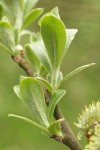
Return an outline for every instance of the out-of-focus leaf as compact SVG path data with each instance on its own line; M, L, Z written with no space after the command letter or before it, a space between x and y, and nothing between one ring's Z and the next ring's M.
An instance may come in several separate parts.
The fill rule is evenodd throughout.
M2 6L0 4L0 21L2 18Z
M19 3L22 10L24 9L25 0L19 0Z
M61 64L62 59L64 54L66 39L66 34L65 27L62 21L53 15L48 15L44 17L43 18L41 21L41 34L46 48L51 64L53 69L53 73L56 70L58 70Z
M7 17L11 15L9 8L8 9L7 4L5 0L0 0L0 4L2 7L3 13L4 11Z
M65 54L67 52L69 47L73 40L75 36L78 31L77 29L66 29L66 41L65 50Z
M22 4L18 1L20 0L12 0L13 7L12 8L13 18L14 16L13 20L14 18L14 24L15 28L19 29L20 28L21 28L23 21L23 11L20 4Z
M16 28L15 30L14 28L14 33L15 45L18 45L20 40L20 29Z
M28 30L22 30L20 33L20 37L24 36L25 35L30 35L34 33Z
M32 49L28 46L26 46L26 57L28 58L29 62L34 70L37 72L35 73L39 73L41 66L41 64L38 58L35 54L33 50L32 52Z
M31 9L35 6L38 1L39 0L25 0L24 11L24 16L28 16L27 15Z
M23 29L27 27L28 26L33 22L40 16L43 11L43 9L42 8L38 8L33 10L26 16L26 17L23 23L22 28Z
M47 71L51 73L52 72L51 69L50 62L46 51L44 46L42 42L34 42L34 43L26 45L26 49L31 48L29 49L33 49L32 50L40 61L43 65Z
M61 128L60 127L60 123L64 121L64 118L60 118L62 119L57 120L50 125L48 129L48 131L52 134L60 136L62 136Z
M64 95L65 95L66 91L61 89L57 91L51 96L50 101L48 108L48 119L51 124L53 121L54 116L53 118L53 116L55 108L57 104Z
M13 114L9 114L8 117L12 117L17 118L21 120L23 120L36 127L42 130L45 134L50 135L50 133L47 128L46 128L39 124L25 117L20 116Z
M8 22L10 25L10 23L9 19L5 16L3 16L1 21L4 22Z
M2 50L6 51L10 54L12 54L12 52L6 47L0 43L0 50Z
M14 36L13 31L11 26L8 22L2 21L0 23L0 43L2 46L3 44L5 48L6 46L6 50L7 48L9 52L12 53L14 52L15 44L14 40Z
M36 79L29 77L26 78L20 81L20 91L21 99L31 110L35 115L39 121L43 126L48 127L49 125L46 114L46 107L44 95L41 87L39 83Z
M77 68L67 75L58 83L57 88L58 89L64 81L68 80L68 79L81 71L91 66L95 65L95 63L89 63L91 64L80 66L82 67Z
M10 0L10 4L11 3L9 6L8 1L4 0L3 0L1 1L0 2L0 3L3 8L3 15L6 15L9 20L10 20L11 24L14 24L12 25L16 28L19 28L21 25L23 21L22 17L23 19L23 12L22 5L21 5L23 2L23 0L22 1L20 4L20 2L21 0Z

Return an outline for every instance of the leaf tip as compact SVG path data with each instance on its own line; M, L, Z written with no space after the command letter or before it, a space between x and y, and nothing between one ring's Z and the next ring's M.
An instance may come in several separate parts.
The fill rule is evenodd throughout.
M15 115L12 114L8 114L8 117L13 117Z
M92 64L88 64L87 67L92 66L93 66L97 63L90 63Z

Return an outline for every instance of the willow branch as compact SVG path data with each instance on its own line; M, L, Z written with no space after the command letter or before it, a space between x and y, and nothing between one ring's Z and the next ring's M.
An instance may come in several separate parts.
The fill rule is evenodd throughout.
M82 149L75 136L68 124L67 121L63 121L61 124L61 128L63 133L63 137L59 137L55 135L52 135L54 136L50 138L53 138L58 141L61 142L67 146L72 150L82 150ZM13 56L12 57L12 58L15 62L19 64L20 67L26 72L28 76L34 76L34 74L28 63L28 62L24 56L24 54L25 56L24 51L20 51L22 52L17 55ZM60 110L58 104L55 109L54 116L56 120L61 119L59 118L63 118L63 116ZM47 89L45 94L46 98L46 101L47 105L48 105L50 97L51 96L50 93L49 94Z
M68 124L67 121L63 121L61 124L61 128L63 132L63 139L62 140L63 144L64 144L70 148L72 150L82 150L82 148L76 138L74 134ZM64 118L62 114L58 105L57 105L55 109L54 116L56 120L61 119L59 118Z
M28 63L28 62L25 57L25 53L24 50L21 50L20 53L15 55L11 56L14 61L18 64L19 64L20 67L25 71L28 76L33 76L34 75L33 71L30 67Z

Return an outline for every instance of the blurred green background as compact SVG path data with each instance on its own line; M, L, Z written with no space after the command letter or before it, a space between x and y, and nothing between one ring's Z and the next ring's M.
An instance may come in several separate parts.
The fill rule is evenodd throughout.
M100 94L100 0L44 0L40 0L36 6L37 7L41 7L45 8L45 12L47 12L54 8L55 6L59 6L60 15L66 26L66 28L75 28L79 30L63 61L61 69L64 74L65 75L77 67L90 63L95 61L96 65L90 68L85 70L78 74L73 77L64 84L62 86L67 92L66 96L61 100L60 104L62 111L65 117L68 121L77 136L78 131L72 122L77 122L77 117L81 110L84 106L89 104L93 101L99 100ZM18 65L13 62L9 55L5 52L0 50L0 150L52 150L65 150L66 148L65 146L54 141L41 134L39 130L22 121L14 119L8 118L7 116L9 113L13 113L31 118L33 117L26 107L22 104L13 91L13 86L19 83L19 76L25 74L18 66ZM36 23L32 27L34 31L40 30ZM84 145L84 142L80 142Z

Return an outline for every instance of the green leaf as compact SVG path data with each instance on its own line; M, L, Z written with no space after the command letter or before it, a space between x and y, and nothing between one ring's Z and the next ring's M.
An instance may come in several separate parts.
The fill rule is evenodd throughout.
M42 65L39 73L39 77L44 77L45 78L46 77L48 73L46 69L45 69L43 65Z
M50 135L50 133L47 128L46 128L35 122L25 117L20 116L13 114L9 114L8 117L12 117L17 118L23 120L36 127L40 129L45 133L48 135Z
M19 3L22 10L24 9L25 0L19 0Z
M65 27L63 23L63 22L53 15L48 15L44 17L43 18L41 21L41 32L44 43L49 57L53 70L53 72L56 70L58 70L61 64L62 59L64 54L66 39L66 34Z
M48 131L52 134L60 136L62 136L61 128L60 127L60 123L64 121L64 118L60 118L62 119L57 120L51 124L48 128Z
M22 6L20 2L20 0L12 0L11 4L12 2L12 9L10 10L13 15L12 16L14 21L14 25L16 29L21 28L23 20L23 13ZM16 16L16 14L17 14L17 15Z
M61 89L57 91L51 96L50 101L48 108L48 119L51 124L53 121L53 117L55 108L57 104L64 95L65 95L66 91Z
M29 77L26 78L21 80L20 83L20 91L21 99L31 110L37 118L42 125L46 127L50 126L49 125L46 114L46 107L44 95L41 87L39 83L36 79Z
M20 81L27 78L26 76L20 75L19 81L20 79Z
M20 33L20 37L24 36L25 35L29 35L29 36L33 34L34 33L28 30L22 30Z
M92 64L85 65L78 68L77 68L73 71L67 75L58 83L57 88L58 89L64 81L68 80L68 79L81 71L91 66L95 65L95 63L90 63Z
M39 8L32 10L26 17L23 23L22 29L26 28L28 26L33 22L40 16L43 11L43 9L42 8Z
M40 72L41 64L38 58L35 54L33 50L32 52L32 50L29 46L28 44L26 47L26 57L28 58L29 62L34 70L38 73Z
M35 6L38 1L39 0L33 0L35 1L31 0L25 0L24 11L24 16L28 16L27 15L31 9Z
M42 78L36 77L46 88L51 94L52 92L52 88L50 84L45 80Z
M0 42L1 46L6 47L7 50L11 53L15 52L14 51L15 46L14 37L13 31L10 24L8 22L2 21L0 23Z
M15 93L20 99L21 97L20 93L20 89L19 85L17 85L13 87Z
M51 13L60 19L59 11L58 7L55 7L51 12Z
M26 45L26 49L32 49L32 50L40 61L47 71L51 73L51 68L48 56L44 46L42 42L34 42L34 43Z
M12 54L12 52L6 47L0 43L0 50L2 50L6 51L10 54Z
M0 5L0 21L2 18L2 5Z
M63 79L63 75L62 72L59 71L58 74L57 83L61 80Z
M2 7L3 13L4 11L7 17L11 15L8 7L7 6L7 2L4 1L6 0L0 0L0 4Z
M17 29L14 29L14 33L15 45L19 45L20 37L20 31L17 27Z
M23 13L22 4L21 6L22 2L20 3L21 0L10 0L10 6L7 1L8 0L3 0L2 2L0 1L1 6L2 4L3 10L3 14L6 15L9 20L10 20L11 24L14 24L12 25L16 28L19 28L21 25L23 21L22 17L23 19Z
M42 20L45 16L52 15L60 19L60 17L58 7L55 7L54 9L49 12L44 14L40 19L38 22L38 23L41 27L41 25Z
M65 53L67 52L69 47L73 40L75 36L78 31L77 29L66 29L66 38L67 36L66 40Z

